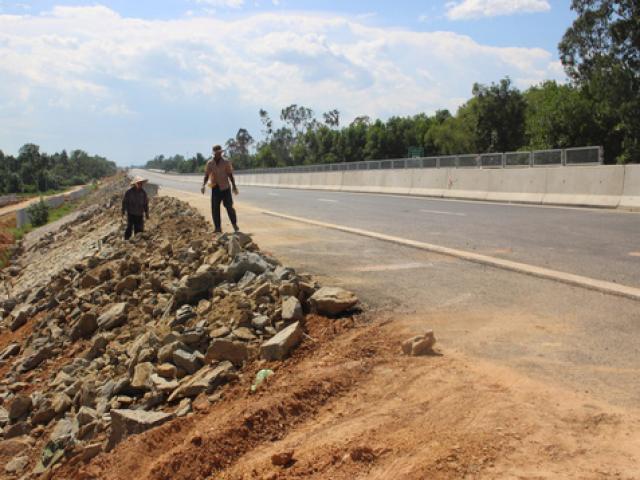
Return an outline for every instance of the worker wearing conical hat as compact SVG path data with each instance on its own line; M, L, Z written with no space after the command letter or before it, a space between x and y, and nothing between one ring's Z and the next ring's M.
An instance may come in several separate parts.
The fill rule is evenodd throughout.
M149 218L148 197L142 185L148 181L140 176L136 176L131 183L131 188L125 194L122 203L122 214L127 216L127 225L124 236L125 240L128 240L132 234L137 234L144 231L144 217Z

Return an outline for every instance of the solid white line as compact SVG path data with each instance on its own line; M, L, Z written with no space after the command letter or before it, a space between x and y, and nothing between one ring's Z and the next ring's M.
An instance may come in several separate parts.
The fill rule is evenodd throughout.
M435 210L421 209L420 212L446 215L461 216L467 216L467 214L463 213L455 212L441 211Z
M552 280L571 285L640 301L640 288L633 287L559 271L470 252L379 233L355 228L297 217L266 210L260 210L265 214L284 219L354 234L392 243L450 256L464 260L545 279Z

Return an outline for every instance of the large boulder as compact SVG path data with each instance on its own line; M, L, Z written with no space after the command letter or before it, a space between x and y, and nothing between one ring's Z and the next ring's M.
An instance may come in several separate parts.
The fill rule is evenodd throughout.
M213 361L229 361L235 365L241 366L248 358L248 349L244 342L236 342L226 339L214 339L210 345L205 356L205 362L210 363Z
M94 276L90 274L85 274L80 281L80 288L85 289L93 288L94 287L100 284L100 281Z
M97 321L100 329L109 330L122 326L126 322L127 316L126 317L127 309L127 303L122 302L114 304L101 314Z
M33 406L31 397L27 395L22 394L18 394L12 399L8 410L8 414L9 420L14 421L26 416L30 413Z
M281 319L288 323L302 320L304 316L301 304L297 298L292 296L285 298L282 302L282 308Z
M75 341L81 338L90 338L93 334L98 328L98 323L96 315L92 312L88 312L80 316L79 321L73 326L71 333L71 339Z
M13 318L10 324L9 323L9 328L14 331L23 326L31 316L33 313L33 307L29 305L24 305L17 308L11 313Z
M208 265L203 265L194 274L184 276L180 281L180 283L174 294L176 303L180 305L193 302L200 299L207 294L208 291L216 286L224 280L224 276L217 270Z
M116 284L115 289L116 293L120 294L126 291L132 292L136 290L138 286L138 278L131 275L124 278Z
M162 425L173 418L173 414L158 412L149 412L141 410L114 409L110 411L111 417L111 432L107 446L107 450L111 450L121 441L128 436L141 433L152 428Z
M261 345L260 350L261 357L266 360L281 360L286 357L293 348L299 344L303 337L303 330L299 322L295 322L284 329Z
M33 425L37 425L41 424L46 425L57 415L53 407L51 400L47 398L42 401L37 407L31 416L31 422Z
M255 274L262 274L270 268L269 264L259 255L253 252L243 252L236 255L232 263L227 267L226 272L228 278L234 282L237 282L249 271Z
M211 366L203 368L197 373L191 377L187 377L182 381L180 385L168 398L168 402L172 402L187 397L195 397L203 392L208 394L213 392L219 386L236 377L233 366L231 362L225 361L215 366Z
M25 358L18 368L18 373L24 373L33 369L40 365L43 361L51 357L53 353L52 349L48 346L44 346L29 354Z
M346 311L354 307L358 302L358 298L351 292L339 287L323 287L318 290L309 298L309 302L313 310L324 315L337 315Z
M151 375L154 374L154 365L149 362L145 362L135 365L134 372L130 383L131 388L138 390L150 390L153 386L151 379Z
M186 351L182 349L178 349L173 352L172 358L173 362L177 367L181 368L185 371L190 374L194 373L201 368L203 364L199 355L195 353L191 353Z
M16 355L20 353L21 347L19 343L10 343L0 354L0 361L5 360Z
M85 353L84 358L85 360L90 361L103 355L109 342L108 338L104 336L100 335L94 339L90 349Z

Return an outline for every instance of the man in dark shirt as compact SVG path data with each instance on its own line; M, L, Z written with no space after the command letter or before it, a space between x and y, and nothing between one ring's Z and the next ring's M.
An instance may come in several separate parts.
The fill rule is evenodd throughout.
M142 185L148 181L137 175L131 183L132 187L125 193L122 204L122 215L127 214L127 225L124 236L126 241L131 237L132 233L137 234L144 231L144 215L149 220L148 197Z

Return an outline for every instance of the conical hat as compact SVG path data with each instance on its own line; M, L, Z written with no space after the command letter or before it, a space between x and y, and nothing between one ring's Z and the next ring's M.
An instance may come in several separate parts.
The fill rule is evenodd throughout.
M130 184L133 185L137 183L144 183L148 181L148 180L140 176L135 176L137 177L134 177Z

